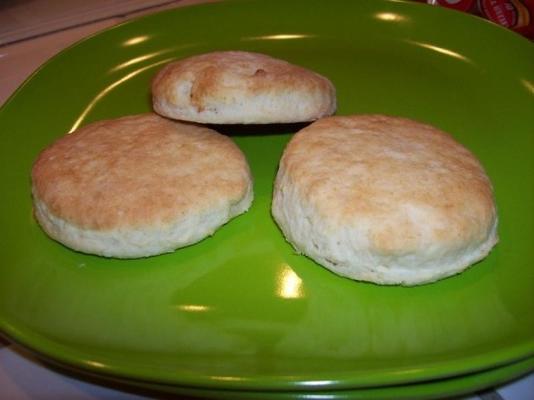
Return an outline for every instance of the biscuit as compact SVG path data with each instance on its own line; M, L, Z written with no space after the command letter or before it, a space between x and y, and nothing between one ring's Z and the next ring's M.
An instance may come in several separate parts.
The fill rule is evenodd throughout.
M415 285L434 281L460 272L486 256L497 242L497 216L491 183L478 160L464 147L447 134L431 126L406 119L379 115L325 117L297 133L286 147L280 162L273 195L272 214L287 239L296 249L337 274L357 280L386 284Z
M153 107L156 112L164 116L176 119L203 123L222 124L251 124L284 123L311 121L334 113L336 106L335 88L328 79L312 71L263 54L239 51L226 51L210 53L194 56L171 63L158 72L152 83Z
M253 196L251 175L244 155L231 139L207 128L168 120L154 114L145 114L92 123L59 139L39 155L32 169L32 190L35 216L46 233L54 239L75 250L108 257L127 258L144 257L168 252L197 242L210 235L233 217L246 211L251 204Z

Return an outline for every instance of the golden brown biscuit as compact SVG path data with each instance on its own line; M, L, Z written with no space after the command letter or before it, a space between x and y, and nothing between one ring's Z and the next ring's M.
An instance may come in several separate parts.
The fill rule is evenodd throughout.
M168 64L157 74L152 84L153 106L155 111L164 116L176 119L203 123L226 124L255 124L301 122L314 120L334 113L336 106L335 89L331 82L323 76L309 70L263 54L238 51L208 53L191 57Z
M211 234L230 219L248 209L252 200L252 180L246 159L238 147L227 137L204 127L171 121L153 114L146 114L93 123L61 138L40 154L32 169L32 189L36 219L51 237L76 250L111 257L126 258L141 257L164 253L196 242Z
M299 251L338 274L355 279L379 283L412 285L433 281L457 273L486 256L497 241L497 218L491 184L478 160L465 148L447 134L433 127L407 119L377 115L354 116L325 118L298 132L285 149L276 179L272 209L273 215L289 242Z

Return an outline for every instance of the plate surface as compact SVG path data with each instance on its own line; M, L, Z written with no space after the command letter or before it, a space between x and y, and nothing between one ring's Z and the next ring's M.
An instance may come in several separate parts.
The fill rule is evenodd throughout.
M511 363L534 353L534 218L533 209L534 45L516 35L471 16L419 4L380 0L351 2L335 1L228 2L177 9L121 25L82 42L57 55L30 78L0 110L0 178L4 185L1 213L0 330L23 345L50 359L100 374L153 383L208 388L271 390L346 389L416 382L460 375ZM332 79L338 90L338 114L383 113L404 116L430 123L448 131L480 158L494 184L499 213L501 241L488 258L459 275L431 284L412 288L379 286L338 277L306 258L295 254L278 230L269 213L273 181L279 157L295 126L236 127L226 128L247 155L255 178L255 201L250 211L227 224L206 241L166 255L138 260L114 260L76 253L47 238L32 217L29 177L32 163L39 151L61 135L91 121L150 111L149 83L156 70L171 59L224 48L264 52L316 70Z

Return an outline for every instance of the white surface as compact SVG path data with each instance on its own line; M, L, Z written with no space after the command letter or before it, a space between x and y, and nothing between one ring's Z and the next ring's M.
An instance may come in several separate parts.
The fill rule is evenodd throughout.
M32 359L24 357L8 347L0 348L0 399L19 400L55 400L60 399L79 400L102 399L127 400L136 400L148 398L92 384L62 375L43 366Z
M179 0L61 0L35 1L12 1L0 2L0 45L7 44L40 35L44 33L66 29L71 27L104 19L114 16L126 14L165 4L178 3Z
M497 393L504 399L508 400L530 400L534 399L534 373L531 374L522 379L517 380L501 387L497 389Z
M0 105L4 103L11 94L35 70L43 63L61 50L81 39L93 33L111 26L121 21L119 18L110 18L110 19L68 30L7 46L0 47Z

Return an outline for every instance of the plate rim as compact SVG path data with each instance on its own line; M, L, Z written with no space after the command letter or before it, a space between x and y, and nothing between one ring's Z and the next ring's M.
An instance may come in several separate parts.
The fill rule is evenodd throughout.
M59 362L55 359L47 357L15 342L15 348L28 353L32 356L50 366L80 378L96 379L97 383L126 385L135 388L153 390L159 393L171 393L183 395L209 396L209 398L232 398L237 395L241 398L245 395L263 399L294 398L298 396L307 396L311 394L327 395L329 399L343 398L372 399L377 398L381 399L390 397L394 394L396 398L427 399L429 395L436 396L458 396L465 395L489 388L525 376L534 371L534 355L516 360L514 362L488 368L475 372L449 377L407 383L349 388L342 388L333 390L311 387L286 388L282 391L274 390L263 391L259 389L238 387L228 388L169 384L161 382L152 382L141 380L130 380L122 376L105 375ZM405 393L405 389L416 392ZM450 389L453 384L455 389ZM222 397L218 395L225 393Z
M469 361L488 357L479 355L464 359L452 361L454 363L462 362L465 367L460 369L456 367L454 372L442 372L449 370L446 365L419 364L419 368L428 371L422 376L394 370L385 373L381 373L377 380L377 373L371 373L370 377L361 374L355 378L346 377L334 379L325 382L317 377L304 375L295 380L295 374L288 377L278 375L270 376L256 375L249 377L219 376L193 374L182 379L178 379L172 374L164 377L147 374L149 367L135 369L127 364L121 365L99 362L89 354L73 351L73 349L53 342L39 349L39 336L31 332L16 332L16 330L2 329L2 322L0 318L0 334L10 341L32 353L37 357L62 366L99 375L105 375L111 377L128 379L147 383L199 388L229 390L254 390L277 391L281 390L296 391L305 389L322 390L345 390L382 387L410 384L419 384L444 379L452 379L518 363L534 357L534 340L521 347L526 348L506 357L495 355L490 363L479 363L475 365L469 365ZM336 372L336 376L349 375L355 375L349 371L342 373ZM46 351L55 347L57 351L53 352ZM33 336L34 340L26 340ZM42 341L49 340L43 337Z

